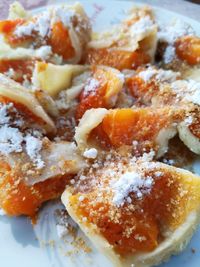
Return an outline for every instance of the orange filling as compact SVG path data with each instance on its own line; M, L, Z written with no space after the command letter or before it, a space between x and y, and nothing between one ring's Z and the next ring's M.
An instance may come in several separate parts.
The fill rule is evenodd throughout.
M192 134L198 138L200 138L200 120L199 118L195 118L193 123L187 127L189 128L189 129L192 133Z
M111 245L113 245L115 250L122 255L138 251L151 251L156 248L157 244L158 230L155 219L152 215L147 217L145 213L142 214L138 212L132 213L117 209L107 203L96 203L95 205L93 200L97 198L96 194L91 193L91 194L86 196L80 205L79 198L80 195L73 195L70 199L70 204L74 207L78 207L76 211L77 215L83 217L87 218L89 223L93 223L97 226L101 233ZM115 218L110 216L113 208L113 214L119 220L115 223ZM142 236L143 241L139 238Z
M67 29L60 20L53 25L50 37L47 37L47 41L46 39L47 44L51 46L52 48L53 53L55 53L63 57L64 61L74 57L75 55L75 51L73 46L72 45L68 29ZM25 46L30 43L28 42L33 42L36 38L37 36L35 31L31 34L32 35L19 37L14 33L18 26L27 24L31 21L27 21L23 19L17 19L15 20L9 20L1 21L0 24L0 33L4 34L4 36L7 42L13 47L21 46Z
M172 121L172 114L170 114L170 109L167 108L154 111L153 109L143 108L128 109L116 109L109 112L105 117L100 125L93 131L93 135L97 135L100 140L106 136L107 138L101 141L107 142L109 139L109 144L115 147L118 147L122 145L131 145L133 141L138 141L140 142L149 141L153 143L160 130L170 125Z
M144 82L141 78L137 76L132 76L134 77L131 77L126 80L126 84L132 96L143 103L148 104L153 96L158 92L159 88L155 81L151 81L147 83Z
M52 30L51 35L49 38L48 43L52 48L53 53L55 53L63 57L64 60L67 60L74 57L75 55L75 51L73 46L72 45L68 29L65 27L61 21L54 23Z
M13 216L26 215L31 216L35 215L35 214L42 203L48 200L54 199L60 196L64 190L66 185L68 182L68 177L63 176L50 179L43 182L38 183L32 186L28 186L23 182L24 178L21 179L19 175L11 171L5 164L1 163L0 166L0 175L1 173L0 182L0 198L1 208L3 208L7 214Z
M145 54L145 52L138 50L134 52L125 51L121 50L113 50L108 48L98 49L92 49L92 48L88 50L87 54L86 63L90 64L99 65L104 65L112 67L120 70L127 69L136 69L137 67L150 62L150 58L149 56Z
M86 224L91 223L96 225L101 233L120 255L126 255L130 253L154 250L163 239L162 232L165 227L175 229L184 222L190 212L200 204L200 196L198 192L200 186L199 177L194 179L187 174L183 175L173 170L157 169L162 173L160 177L155 175L155 170L146 172L144 177L151 176L155 182L152 186L150 194L143 195L142 199L135 198L134 193L129 194L132 200L132 204L125 203L122 207L117 207L112 204L111 196L107 191L103 191L94 188L90 193L75 194L70 197L70 204L79 218L87 218ZM106 178L102 172L103 179L100 182L105 183ZM85 198L80 202L80 195ZM101 192L101 201L98 201Z
M9 60L3 59L5 60L0 60L0 72L3 73L4 73L10 70L8 69L13 69L14 71L14 76L12 77L11 78L20 83L22 83L24 80L24 74L28 80L31 80L32 75L35 62L34 60L27 60L22 59L16 60Z
M14 33L18 26L26 24L26 20L24 19L17 19L13 20L10 20L0 21L0 34L1 32L4 36L6 41L13 47L26 45L27 41L32 41L33 39L33 37L31 36L25 36L19 37L14 34Z
M112 106L113 104L113 100L112 102L113 97L117 96L122 87L122 84L119 77L111 70L107 70L100 68L93 67L93 75L87 86L90 86L90 82L91 84L91 90L87 91L83 90L79 97L79 102L78 106L76 110L76 118L77 120L81 118L85 112L87 110L93 108L108 108ZM92 81L95 81L96 85L92 86Z
M200 38L195 36L186 36L178 39L175 44L176 49L176 53L181 60L185 60L188 64L192 65L199 64L200 62Z
M23 117L27 119L27 121L32 121L33 123L37 123L41 125L44 125L45 122L40 118L38 117L30 111L27 107L20 103L13 101L13 100L6 97L0 95L0 103L5 104L12 103L13 105L19 113L21 113Z

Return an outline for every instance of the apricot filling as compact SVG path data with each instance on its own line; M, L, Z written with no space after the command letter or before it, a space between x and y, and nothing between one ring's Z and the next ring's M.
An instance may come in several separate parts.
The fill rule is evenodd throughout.
M93 108L98 108L102 107L104 108L108 108L112 107L115 103L117 99L118 94L122 88L123 82L121 76L120 78L120 73L108 68L108 69L105 68L93 67L93 72L92 77L88 79L87 83L84 88L79 97L79 103L76 109L76 119L80 119L82 117L86 110Z
M51 200L57 198L61 195L65 188L65 187L69 180L69 176L65 176L57 177L38 183L32 186L26 185L24 178L20 176L20 173L15 172L8 167L10 166L4 166L4 169L1 163L0 168L1 177L0 175L0 199L1 207L8 215L13 216L25 215L32 216L37 212L42 203L48 200Z
M22 46L26 47L30 45L34 41L33 45L37 48L43 45L51 45L53 53L57 54L63 57L64 61L75 56L75 51L72 45L68 29L61 21L59 21L53 24L50 35L44 36L45 40L41 40L36 31L28 32L23 36L18 36L15 32L19 26L28 26L28 25L36 22L35 18L29 20L22 19L10 20L0 21L0 33L2 33L7 43L13 47L17 47Z
M24 59L16 60L2 59L4 60L0 60L0 73L6 74L7 75L11 78L15 80L17 82L21 83L26 79L29 81L31 81L32 76L33 72L34 64L35 66L35 62L34 60L30 60ZM11 70L11 74L10 72Z
M147 105L151 103L151 100L154 95L159 92L159 87L157 82L153 80L149 81L151 82L145 83L143 79L137 76L132 76L134 77L131 77L126 80L126 84L130 93L138 102L142 103L147 104Z
M88 49L87 54L86 63L96 65L104 65L109 66L115 68L119 70L128 69L136 69L137 67L150 62L150 58L145 52L138 50L133 52L112 48L114 49L110 48L96 49L92 48Z
M110 110L108 114L104 118L101 124L97 128L92 131L92 136L97 136L98 139L115 147L118 147L122 145L131 145L133 141L143 142L147 141L151 142L153 147L155 147L156 138L162 129L167 129L172 123L179 119L175 110L169 107L157 109L149 108L135 108L131 109L129 108Z
M13 118L16 116L21 117L19 118L24 119L25 125L21 128L26 128L28 124L32 125L32 126L36 124L40 127L43 127L45 124L45 122L40 118L34 114L24 105L18 102L16 102L6 97L0 95L0 103L4 105L11 103L12 103L13 107L15 108L15 112L14 112L9 115L13 116Z
M111 168L111 163L101 169L89 173L87 178L88 183L94 183L89 190L85 190L81 185L73 191L69 198L69 204L81 222L86 225L89 230L91 224L95 226L94 231L100 232L104 237L114 248L116 252L123 256L132 253L151 251L155 249L165 238L165 231L177 229L185 220L192 210L194 210L200 205L200 182L199 178L188 172L184 171L156 162L138 162L136 169L132 169L135 164L125 165L121 162L116 162L115 167ZM127 183L132 183L130 191L124 190L120 186L122 182L118 183L125 175L129 175L130 180L124 180L124 188L127 188ZM113 189L118 190L118 199L125 193L122 203L115 203L116 191ZM112 185L119 183L117 189ZM116 166L124 166L117 170ZM140 184L137 180L140 179Z
M18 26L24 25L28 22L24 19L16 19L14 20L10 20L0 21L0 33L3 34L4 37L6 41L10 46L15 47L19 46L23 46L32 41L33 40L33 36L24 36L20 37L15 35L15 30L16 30Z
M68 29L65 27L61 21L57 22L53 25L51 34L48 41L47 42L52 48L53 53L57 54L63 57L64 60L67 60L74 57L75 55L75 51L73 46L72 45Z
M200 38L195 36L185 36L178 39L175 44L176 52L177 55L181 60L185 60L189 65L195 65L200 63Z

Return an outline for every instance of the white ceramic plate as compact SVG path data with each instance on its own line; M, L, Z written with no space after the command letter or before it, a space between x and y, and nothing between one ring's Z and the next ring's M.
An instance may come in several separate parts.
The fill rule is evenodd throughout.
M111 267L112 265L101 255L94 249L88 240L83 236L80 230L77 230L77 235L85 239L92 251L91 253L85 253L81 248L76 254L74 247L70 244L73 238L69 234L63 241L57 236L55 210L64 208L59 202L54 202L46 204L40 213L38 224L33 228L29 220L23 217L19 218L9 218L5 216L0 216L0 266L3 267L84 267ZM93 26L95 30L106 29L109 25L117 23L125 16L125 13L134 3L123 1L93 1L79 1L84 4L85 9L92 20ZM200 267L200 228L194 236L191 242L185 251L178 256L172 257L170 261L160 266L165 267ZM200 34L200 23L186 17L158 8L154 8L157 19L161 23L166 23L175 17L185 21L191 24L198 34ZM200 173L199 162L194 163L194 171ZM34 10L34 13L43 10L44 6ZM37 4L42 4L47 1L38 1L32 1ZM52 1L55 3L65 2L67 1ZM28 1L21 1L27 3ZM73 250L72 256L70 255Z

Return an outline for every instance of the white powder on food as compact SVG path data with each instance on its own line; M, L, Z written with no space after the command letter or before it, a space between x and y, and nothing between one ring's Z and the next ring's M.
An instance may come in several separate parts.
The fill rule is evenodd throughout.
M42 161L41 157L40 152L42 148L42 141L39 139L30 135L28 135L25 137L26 145L26 151L31 160L34 162L38 169L39 169L44 167L44 161Z
M22 150L23 135L22 134L17 128L10 127L6 125L3 125L0 129L0 152L3 154L7 155L13 152L21 152Z
M43 59L44 60L49 58L52 54L52 50L50 46L41 46L41 47L34 51L36 51L36 57L39 58Z
M100 82L96 79L92 78L89 78L87 81L86 86L84 88L84 95L86 96L90 94L95 94L96 89L100 86Z
M84 151L83 156L90 159L95 159L97 157L98 153L97 149L93 148L89 149L88 149Z
M187 35L193 35L194 33L194 31L191 26L187 23L179 19L175 19L171 24L165 25L161 25L161 28L159 32L158 33L158 39L161 41L163 41L173 45L177 38Z
M148 177L144 178L141 173L138 173L134 171L130 172L127 172L121 176L117 182L113 183L112 184L111 186L114 193L113 202L116 206L122 206L127 199L129 195L131 192L135 193L136 197L138 198L142 198L143 196L144 195L149 193L151 189L153 182L153 181L152 177Z
M152 27L154 27L154 23L153 22L149 16L146 16L140 19L135 23L131 26L130 31L133 36L136 36L145 34L147 32L152 31Z
M145 70L140 72L138 75L138 76L144 80L146 82L148 82L153 76L157 74L157 70L152 68L153 67L149 67L149 68Z

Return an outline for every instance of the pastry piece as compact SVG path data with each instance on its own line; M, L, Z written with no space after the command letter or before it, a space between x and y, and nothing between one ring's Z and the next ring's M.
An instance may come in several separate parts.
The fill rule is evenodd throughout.
M55 133L56 129L54 123L44 110L35 97L33 93L29 91L19 84L1 74L0 75L0 98L1 96L3 102L8 103L6 102L10 102L14 103L14 106L18 107L18 106L27 113L28 118L28 114L35 119L42 128L48 133Z
M88 78L81 93L79 97L79 101L78 105L76 109L76 119L80 119L82 117L86 110L93 108L111 108L115 106L117 99L119 94L122 90L124 79L123 75L117 70L109 67L101 66L96 66L92 68L91 78Z
M182 78L191 78L198 81L198 75L196 75L198 69L200 65L199 57L200 53L200 39L195 32L191 26L185 22L177 19L170 22L170 24L166 25L162 25L158 31L158 43L156 56L156 60L162 67L173 70L178 71L182 74Z
M193 152L197 154L200 154L200 122L199 123L200 106L199 95L200 83L192 80L188 80L190 81L177 81L172 84L172 87L178 96L183 99L186 103L185 108L186 109L189 107L190 110L183 121L179 123L178 128L179 137L189 149Z
M0 143L0 206L6 214L13 216L26 215L31 216L35 215L42 203L46 202L46 201L60 197L70 180L79 170L85 166L83 159L79 155L75 144L67 142L51 142L47 139L42 139L29 134L24 137L24 144L21 145L21 150L13 151L8 154L2 151L2 143ZM5 129L5 134L9 135L12 131L9 129ZM14 136L10 137L10 141L18 139L13 137Z
M158 61L161 61L164 66L168 66L173 69L182 69L182 65L180 60L178 64L174 64L178 59L176 53L175 42L180 38L184 38L184 36L192 36L196 35L192 27L187 23L186 22L179 19L174 19L167 24L161 24L158 30L158 42L157 53L156 57Z
M10 19L0 22L0 32L4 37L1 45L0 54L0 59L9 59L11 60L36 58L56 62L67 62L76 63L81 60L86 43L90 40L90 25L89 20L82 7L79 3L72 5L64 5L51 8L51 7L42 13L31 16L29 13L25 16L14 19Z
M47 91L49 95L53 97L57 96L59 92L70 87L72 82L73 78L81 74L89 69L89 67L80 65L55 65L50 63L42 62L36 62L34 71L33 76L33 84L35 88L39 88L43 90L43 91Z
M115 106L119 94L122 90L124 82L124 75L117 70L116 69L104 66L70 65L64 65L60 66L49 63L41 62L37 62L34 72L33 79L33 88L39 88L48 93L56 102L59 109L68 109L75 104L75 116L78 121L88 109L102 107L107 108L111 108Z
M185 116L178 126L178 130L180 138L189 149L195 153L199 154L200 149L199 144L199 114L200 110L199 107L200 103L199 98L199 93L200 85L198 81L190 80L181 80L181 74L174 72L170 70L165 71L161 69L156 69L152 67L148 67L146 70L142 69L138 70L135 74L130 77L126 78L126 85L131 95L135 98L138 105L144 105L153 106L154 108L159 107L171 106L172 108L181 109L185 109Z
M54 123L39 103L32 92L25 89L17 83L7 78L1 74L0 77L0 206L8 215L32 215L37 212L40 205L47 200L59 197L63 191L68 182L68 178L77 173L84 165L84 161L79 155L76 145L72 143L61 141L50 141L47 137L52 138L56 132L56 128Z
M77 128L76 127L75 139L80 149L86 148L93 145L95 143L101 147L108 149L110 147L118 148L125 145L130 146L136 143L139 151L141 152L145 149L152 149L156 151L157 157L162 156L167 151L169 138L170 139L175 136L177 132L177 123L182 120L185 111L182 109L177 110L171 107L157 108L147 107L143 108L131 107L133 108L116 109L112 110L98 109L92 109L86 112L80 122Z
M13 60L7 59L3 59L1 60L0 61L0 73L1 73L14 80L17 82L22 83L24 83L26 86L30 84L34 68L35 62L35 60L31 59L19 59Z
M119 267L141 266L142 267L153 266L165 261L172 255L181 252L189 241L200 220L199 214L200 208L200 178L197 176L185 170L173 167L157 162L148 162L145 155L139 159L120 159L118 156L112 159L102 162L98 162L98 168L92 168L88 171L77 177L75 188L67 188L62 196L62 200L68 212L73 219L78 224L85 234L98 249L102 253L110 259L114 266Z
M127 76L126 81L126 85L129 92L134 98L139 105L154 105L158 106L167 105L177 102L177 99L174 100L175 92L169 87L172 83L181 78L181 74L178 72L174 72L170 70L158 69L153 66L148 66L145 68L139 68L136 72L132 74Z
M157 43L157 27L154 21L152 12L150 8L144 7L142 8L133 8L130 12L130 16L120 24L114 27L111 30L94 34L92 40L88 44L88 49L86 58L86 62L90 64L111 66L120 70L125 69L132 69L136 68L141 65L149 62L153 62Z
M196 66L197 67L189 68L186 69L182 72L182 76L184 79L193 80L197 82L200 82L200 67Z

